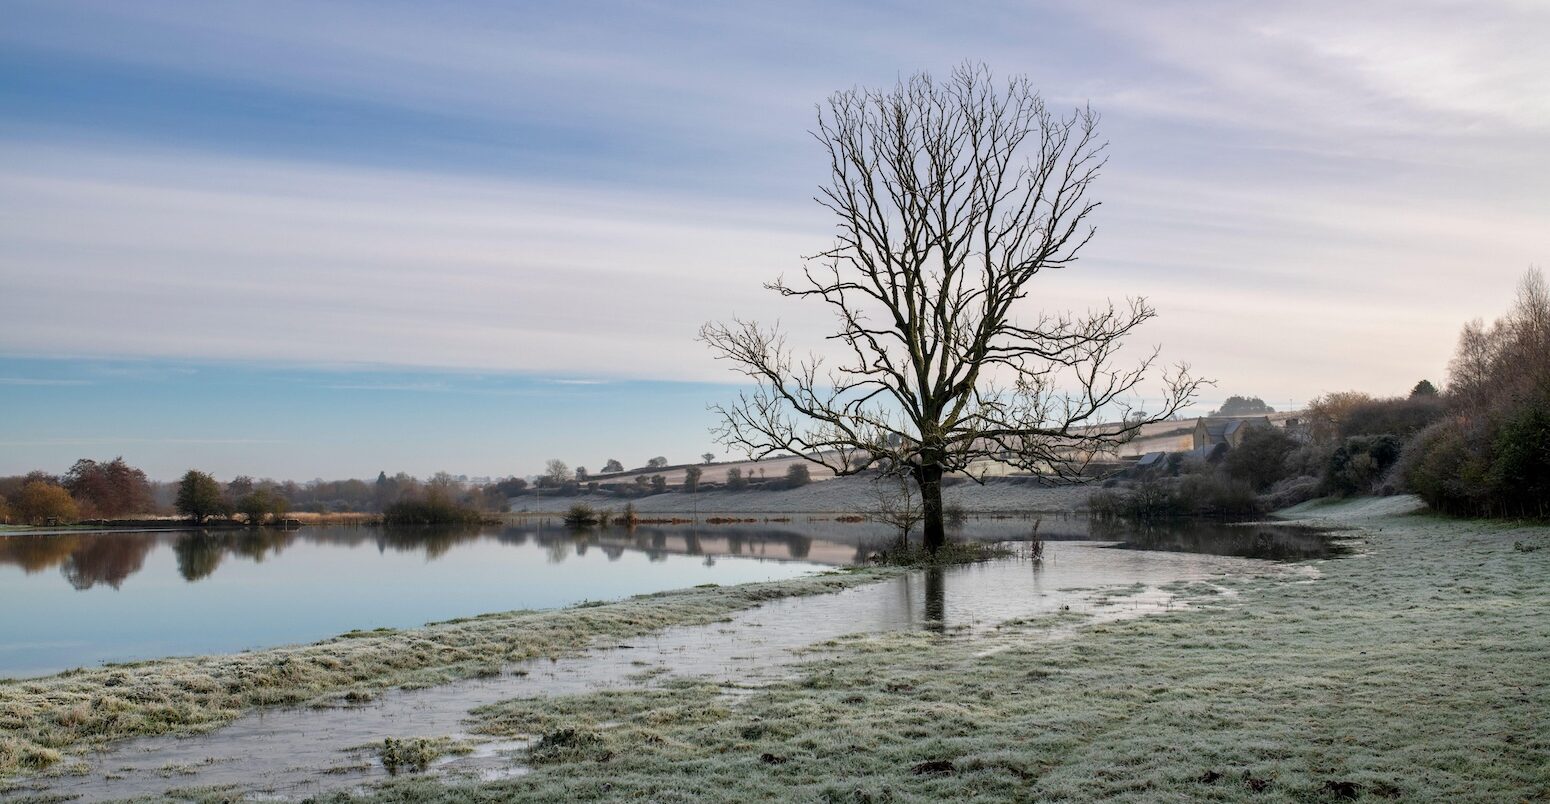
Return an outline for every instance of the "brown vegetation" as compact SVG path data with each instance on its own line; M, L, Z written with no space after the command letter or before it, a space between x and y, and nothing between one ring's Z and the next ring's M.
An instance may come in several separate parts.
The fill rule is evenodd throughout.
M26 524L36 525L53 524L67 524L79 518L78 507L67 490L56 484L39 480L35 480L24 485L14 501L14 516Z
M1451 513L1492 516L1550 517L1550 291L1539 271L1531 271L1522 279L1514 308L1489 327L1477 320L1465 325L1450 370L1446 418L1422 430L1405 449L1399 473L1407 486L1437 509Z
M129 515L151 513L155 508L150 484L144 472L127 464L121 456L104 463L84 458L77 461L62 479L62 485L78 503L83 516L90 518L115 518Z

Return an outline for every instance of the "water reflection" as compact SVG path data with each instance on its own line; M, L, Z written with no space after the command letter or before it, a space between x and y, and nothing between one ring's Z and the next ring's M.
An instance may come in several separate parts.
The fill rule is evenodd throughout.
M939 632L945 631L945 592L943 567L931 566L924 571L925 601L923 610L925 626L928 630Z
M285 530L208 529L159 532L107 532L0 536L0 677L34 675L102 662L230 651L316 640L359 628L420 626L426 622L514 609L541 609L713 583L724 585L795 577L822 569L804 557L820 552L831 565L853 559L855 547L837 544L815 551L809 536L753 531L729 535L653 528L576 533L550 523L532 522L501 527L419 528L338 527Z
M1119 542L1118 547L1129 549L1198 553L1282 561L1305 560L1330 557L1342 553L1345 549L1324 531L1312 528L1268 523L1166 522L1138 524L1093 520L1090 526L1091 538Z
M230 651L320 639L358 628L418 626L426 622L514 609L547 608L712 583L729 584L785 578L863 560L892 535L883 527L822 521L717 525L652 525L574 530L552 521L530 520L502 526L438 528L327 527L292 530L201 530L0 536L0 676L38 674L108 661ZM1160 528L1138 529L1068 517L970 521L962 536L985 541L1022 541L1035 534L1049 545L1081 540L1119 542L1122 547L1275 559L1301 559L1331 554L1322 535L1285 526ZM954 600L972 597L980 569L920 573L901 584L913 603L900 608L931 628L956 627L965 619ZM1087 551L1119 570L1144 557L1088 545ZM1033 573L1022 581L1037 587L1043 576L1038 565L1027 562Z
M428 562L440 559L459 546L483 540L518 548L533 542L544 548L549 563L561 563L573 556L583 558L595 547L610 561L617 561L633 550L658 563L670 555L753 557L778 560L808 560L813 554L814 537L802 533L749 526L641 526L634 528L597 528L578 530L539 523L490 528L478 526L422 527L353 527L303 528L298 530L256 529L143 532L94 532L53 535L0 535L0 566L13 565L29 575L57 567L73 588L86 591L100 584L118 590L124 581L144 568L146 556L159 546L170 545L180 577L194 583L214 575L228 556L259 564L297 543L352 548L374 545L378 554L389 551L421 553ZM818 560L832 564L850 563L861 558L853 545L828 543Z
M308 707L265 711L211 733L179 738L152 738L115 746L108 755L88 758L94 767L88 775L36 780L41 794L80 796L86 801L163 796L172 788L225 787L297 799L386 779L380 763L362 763L352 748L379 742L388 736L461 734L470 708L518 696L569 694L666 682L675 677L701 677L745 688L788 675L793 661L821 659L821 643L847 634L919 629L991 632L1007 621L1073 611L1101 622L1166 610L1175 603L1167 587L1175 583L1212 583L1225 574L1275 572L1273 565L1233 557L1109 549L1103 544L1068 539L1048 542L1042 562L1021 557L915 573L829 595L773 600L733 615L729 622L672 628L630 640L629 648L598 649L583 656L527 662L504 674L415 690L389 691L369 705L322 709ZM443 770L452 774L512 771L512 760L490 751L478 751ZM1022 644L1066 628L1050 621L988 640L987 645Z
M635 551L656 563L671 555L704 556L709 567L721 556L810 561L835 565L865 562L872 546L889 541L887 533L872 527L819 522L782 524L686 525L568 528L544 519L503 526L393 527L340 526L324 528L113 532L0 536L0 566L13 565L28 575L56 567L73 588L84 591L100 585L115 589L144 568L146 556L160 545L171 545L179 575L188 582L202 581L218 572L227 556L259 564L296 544L357 548L374 545L378 554L390 551L420 554L428 561L438 560L459 547L483 541L515 547L538 544L552 565L587 556L594 547L611 562ZM1265 523L1238 525L1204 522L1137 524L1072 517L1043 517L1029 520L974 521L960 531L963 537L989 541L1015 541L1039 538L1048 541L1081 540L1113 541L1123 548L1201 553L1279 560L1301 560L1336 555L1340 547L1321 532L1307 528Z
M146 555L158 540L152 534L122 534L120 538L107 538L92 533L66 537L13 537L0 541L0 561L4 561L8 551L4 549L11 542L19 542L16 546L36 559L26 569L29 574L57 563L68 582L77 590L87 590L101 583L117 590L126 579L142 569ZM48 542L57 538L66 541L52 550L37 551L36 545L25 545L29 541Z

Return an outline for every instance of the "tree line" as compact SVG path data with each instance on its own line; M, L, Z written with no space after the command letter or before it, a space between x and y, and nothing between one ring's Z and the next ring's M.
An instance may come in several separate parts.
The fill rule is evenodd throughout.
M298 482L238 476L223 483L208 473L191 469L175 482L153 481L121 456L108 461L81 458L62 476L38 469L23 475L0 477L0 522L38 525L176 515L198 522L222 519L258 524L284 517L288 512L329 513L387 513L394 505L430 500L474 513L492 513L507 510L507 498L526 483L515 477L474 484L442 472L423 480L402 472L391 476L381 471L374 482L357 479Z
M1329 392L1311 401L1296 427L1252 427L1235 448L1220 447L1205 455L1174 454L1158 465L1136 470L1093 495L1089 504L1096 513L1133 518L1212 515L1243 516L1281 508L1320 496L1415 493L1436 510L1456 515L1543 518L1550 515L1550 293L1540 272L1530 269L1519 285L1516 301L1506 315L1489 325L1477 320L1464 325L1444 389L1422 379L1404 397L1380 398L1358 391Z

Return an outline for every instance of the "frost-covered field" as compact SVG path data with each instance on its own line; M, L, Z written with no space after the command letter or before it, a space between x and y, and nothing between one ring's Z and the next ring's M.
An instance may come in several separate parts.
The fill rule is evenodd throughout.
M1198 605L1174 613L1078 628L1068 639L1041 639L1050 628L1068 629L1072 616L1011 623L986 634L906 632L841 640L789 682L745 691L688 681L657 689L514 701L480 711L478 728L491 734L536 736L528 775L468 787L408 778L371 794L378 801L613 800L829 800L1314 801L1343 799L1482 802L1546 800L1550 787L1550 528L1452 520L1414 513L1411 501L1391 499L1301 507L1290 514L1353 526L1360 555L1318 563L1315 573L1243 579L1177 590Z

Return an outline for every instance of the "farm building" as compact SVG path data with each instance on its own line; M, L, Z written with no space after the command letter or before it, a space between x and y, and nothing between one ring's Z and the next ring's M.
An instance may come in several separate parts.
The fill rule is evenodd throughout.
M1202 417L1197 419L1193 436L1194 450L1203 453L1213 448L1218 444L1225 444L1230 448L1238 446L1250 427L1269 427L1274 426L1268 417L1262 416L1254 417Z

